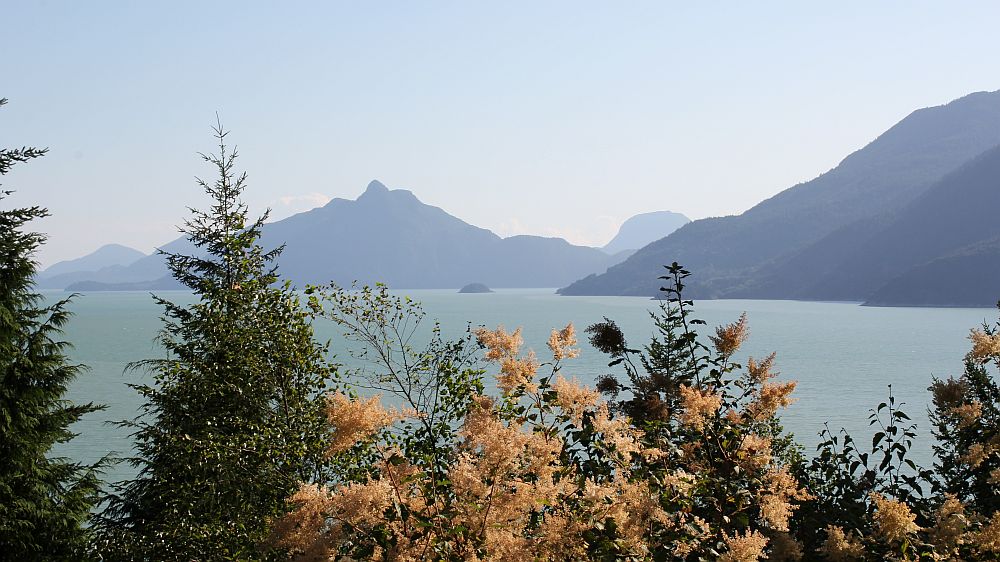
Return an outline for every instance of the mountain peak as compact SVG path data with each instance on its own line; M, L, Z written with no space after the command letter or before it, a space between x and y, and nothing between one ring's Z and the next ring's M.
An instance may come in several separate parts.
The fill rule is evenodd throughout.
M368 185L366 189L357 199L358 202L379 206L383 206L388 204L401 205L424 205L411 191L402 189L390 189L378 180L372 180Z
M360 284L385 283L392 288L453 288L474 279L491 287L551 287L586 274L604 270L618 260L594 248L573 246L563 240L524 236L503 239L488 230L471 225L437 207L422 203L410 190L389 188L373 180L355 201L338 200L336 205L330 204L323 213L302 213L265 225L262 238L271 245L287 244L278 261L284 277L298 283L334 282L344 287L357 280Z
M633 216L624 222L616 235L603 249L606 253L613 254L626 250L636 250L643 247L652 242L667 236L690 221L685 215L668 211L656 211Z
M137 250L118 244L106 244L91 253L79 258L59 262L52 265L39 273L39 278L42 279L72 272L87 271L96 271L109 266L127 266L143 258L145 254ZM42 288L55 288L46 286Z
M389 190L384 184L377 180L372 180L368 185L364 193L365 194L370 194L387 193Z

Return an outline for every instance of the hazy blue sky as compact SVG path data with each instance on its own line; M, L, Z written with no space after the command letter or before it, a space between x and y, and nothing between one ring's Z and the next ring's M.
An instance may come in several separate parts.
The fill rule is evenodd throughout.
M764 198L825 171L916 108L942 104L971 92L1000 89L1000 2L558 2L496 2L109 2L7 2L0 13L0 96L11 100L0 113L0 146L31 144L50 147L47 157L15 169L3 183L20 191L9 203L47 205L55 216L38 225L52 236L40 257L44 263L79 256L111 241L147 250L174 238L186 206L204 203L192 176L212 174L195 153L213 149L210 128L218 111L239 147L251 181L247 198L255 212L271 206L279 218L338 197L355 198L371 179L414 191L421 200L503 235L526 233L564 236L573 242L604 245L625 218L640 212L669 208L695 218L741 212Z

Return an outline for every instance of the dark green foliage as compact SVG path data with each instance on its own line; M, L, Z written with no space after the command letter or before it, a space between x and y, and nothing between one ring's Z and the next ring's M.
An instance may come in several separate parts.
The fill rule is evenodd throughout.
M936 380L930 388L934 395L933 408L930 414L935 440L934 451L936 459L935 471L939 478L935 483L935 491L952 494L978 512L989 514L1000 509L1000 496L996 492L996 484L990 483L991 472L1000 468L1000 459L995 455L985 455L983 461L974 467L961 460L974 445L995 443L1000 435L1000 386L991 378L983 364L968 359L965 364L965 371L959 379ZM957 408L978 402L982 414L975 420L965 420L955 412Z
M298 480L312 478L324 468L325 421L321 395L330 374L325 347L314 342L310 313L287 284L281 286L272 262L281 250L263 251L258 241L264 217L248 223L246 206L240 200L247 176L234 173L236 151L228 151L222 126L216 129L219 155L203 156L219 173L214 183L198 182L213 201L208 211L194 210L183 231L202 253L198 255L166 254L173 276L194 292L198 302L186 307L158 298L164 309L164 328L159 339L168 357L146 361L135 367L151 370L156 384L134 386L146 401L141 417L124 425L134 429L138 456L131 461L140 470L136 479L117 485L100 522L105 557L113 559L201 560L266 559L265 541L271 518L280 515Z
M875 431L872 436L870 448L862 447L844 429L836 436L827 428L820 433L822 441L817 447L817 455L800 468L799 476L814 497L803 506L797 518L800 538L810 547L818 547L825 538L824 530L829 524L866 534L870 534L870 518L873 511L872 494L879 494L905 503L919 515L918 524L929 525L933 500L929 499L930 485L934 477L932 472L917 465L908 456L916 436L916 426L901 408L904 404L896 402L890 384L888 398L869 412L869 424Z
M667 275L660 277L664 296L659 313L650 314L658 331L642 351L630 348L624 335L614 322L608 318L587 328L591 344L611 357L609 367L622 365L630 382L622 383L609 374L599 381L598 389L611 399L611 406L644 431L645 446L661 449L667 455L664 459L638 467L634 473L658 483L669 474L669 466L684 466L697 477L692 496L677 503L667 502L668 493L662 496L663 508L671 514L687 513L696 515L730 536L752 529L771 532L761 521L762 516L757 501L768 485L764 473L747 463L743 445L750 437L767 439L767 456L772 466L797 467L803 463L799 447L784 430L773 412L758 416L751 410L764 381L737 373L744 368L731 357L746 335L745 315L737 323L717 329L712 349L701 342L696 327L706 323L693 317L693 301L684 298L685 280L691 273L675 262L666 267ZM702 389L719 398L719 405L700 428L683 421L681 386ZM584 474L592 475L603 471L599 458L582 458L580 465ZM572 435L586 448L594 437L588 434L585 422L583 430ZM701 553L713 560L725 548L720 542ZM669 559L671 552L663 551L652 554L658 559ZM598 545L608 543L604 538L594 537ZM663 543L670 544L665 534Z
M857 450L853 438L845 432L837 436L827 428L821 434L822 441L817 447L817 455L805 466L798 467L797 477L806 484L814 498L801 507L795 521L799 536L811 551L815 551L825 539L825 530L828 525L836 525L849 530L868 532L869 494L872 490L871 483L859 477L857 473L860 465L856 457Z
M26 223L49 215L42 207L28 207L0 211L0 554L4 559L35 560L45 559L71 560L84 558L88 535L85 523L99 491L98 471L101 464L86 466L63 459L47 457L54 444L68 442L74 435L68 428L84 415L102 409L92 404L74 405L63 398L69 384L83 368L70 364L65 354L68 344L57 339L70 315L66 308L69 299L46 305L41 295L34 292L33 277L36 272L34 253L45 240L42 234L24 231ZM13 165L43 156L44 148L0 149L0 176L8 173ZM0 200L6 199L12 192L0 190Z
M675 415L678 405L678 395L680 384L691 384L699 379L703 370L710 366L708 350L698 339L694 326L705 322L691 317L693 301L683 299L684 281L691 273L675 262L667 268L667 275L659 277L667 283L661 289L664 295L659 313L649 313L658 332L645 347L645 353L629 348L625 336L613 321L605 317L604 322L593 324L586 329L592 345L610 356L609 367L623 365L629 380L628 384L620 382L610 374L599 379L598 389L611 398L614 407L640 425L649 422L662 422L670 419ZM629 399L616 400L620 391L628 391ZM635 356L642 367L642 372L636 367Z

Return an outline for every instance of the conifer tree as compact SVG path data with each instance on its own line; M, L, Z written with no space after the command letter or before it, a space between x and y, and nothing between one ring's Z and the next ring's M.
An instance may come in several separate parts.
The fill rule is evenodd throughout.
M250 223L247 207L241 200L247 175L234 172L237 152L226 147L226 133L220 125L214 129L220 152L202 156L219 174L214 182L197 181L213 202L207 211L194 210L182 230L200 253L196 255L164 254L173 276L193 292L197 301L188 307L157 297L166 312L160 341L168 357L140 363L152 372L155 384L134 386L145 400L142 416L126 424L135 431L138 477L116 487L100 522L104 555L109 559L206 560L259 559L268 557L262 546L271 518L281 514L296 482L322 469L325 426L321 391L332 372L325 360L326 347L315 342L309 315L288 283L280 285L274 261L282 249L264 250L259 239L266 215Z
M22 560L57 559L62 560L83 559L88 537L85 523L99 491L98 470L101 464L88 466L60 458L50 458L52 446L74 438L69 426L85 415L101 408L92 404L74 405L64 398L68 385L81 370L80 366L71 364L65 354L68 343L58 340L61 328L69 318L68 298L48 305L34 289L33 279L37 268L33 255L46 238L42 234L25 230L28 222L49 215L46 209L35 206L0 210L0 551L5 559ZM0 150L0 176L7 174L13 166L44 155L46 149L26 148ZM0 200L6 199L12 191L0 191Z
M659 313L649 313L658 331L644 348L645 353L630 348L624 334L613 320L607 318L588 327L586 331L593 346L610 357L609 367L623 365L629 382L625 384L610 374L598 378L598 389L611 399L616 410L641 425L651 422L663 422L675 418L680 407L680 387L698 382L703 373L712 367L707 347L699 341L696 327L706 322L691 317L694 301L682 297L686 279L691 273L675 262L666 267L667 275L659 277L665 284ZM618 400L618 395L624 391L628 398ZM633 357L637 357L642 370L635 363Z

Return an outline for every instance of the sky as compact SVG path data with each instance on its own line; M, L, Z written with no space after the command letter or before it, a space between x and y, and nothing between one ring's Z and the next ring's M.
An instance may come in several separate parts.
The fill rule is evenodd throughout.
M401 1L343 2L79 2L66 0L6 3L0 10L0 96L10 100L0 111L0 146L48 146L46 157L16 167L1 183L18 192L0 205L46 205L53 216L36 223L50 238L37 257L43 265L85 254L107 243L121 243L147 252L177 237L188 207L207 203L194 181L213 173L197 154L214 150L211 128L218 115L240 152L240 167L250 174L246 200L254 214L270 207L274 220L321 205L333 197L355 199L372 179L414 192L420 200L501 235L532 234L563 237L577 244L605 245L630 215L657 210L679 211L694 219L740 213L776 193L825 172L917 108L943 104L974 91L999 90L1000 3L896 1L780 2Z

